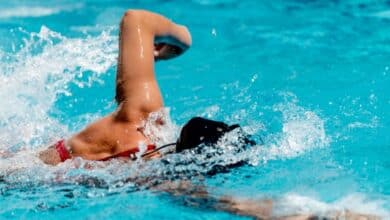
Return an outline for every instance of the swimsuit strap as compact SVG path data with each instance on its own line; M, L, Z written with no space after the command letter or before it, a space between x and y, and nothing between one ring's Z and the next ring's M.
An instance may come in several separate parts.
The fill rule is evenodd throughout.
M107 157L100 160L100 161L104 161L115 158L120 157L124 157L135 158L135 154L139 152L141 152L140 151L139 147L136 147L129 150L116 154L112 156ZM156 150L156 146L153 144L148 144L147 147L146 151Z
M54 145L54 146L62 162L66 161L67 159L71 159L71 155L68 149L66 148L64 139L63 139L59 141ZM139 147L136 147L129 150L119 153L115 155L104 158L99 161L105 161L114 158L120 157L124 157L135 158L135 154L139 152L141 152L140 151ZM155 150L156 148L157 147L153 144L148 144L147 147L146 152Z
M68 150L65 145L65 140L63 139L59 141L55 144L55 148L59 155L62 163L63 162L66 160L71 158L70 152Z

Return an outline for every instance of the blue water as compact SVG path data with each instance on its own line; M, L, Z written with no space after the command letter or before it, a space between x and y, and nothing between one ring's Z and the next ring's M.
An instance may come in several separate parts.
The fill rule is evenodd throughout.
M363 0L327 1L260 1L216 0L166 1L149 0L141 1L68 0L50 1L15 1L0 4L0 155L0 218L49 219L119 218L134 219L239 219L243 217L197 205L190 205L182 198L152 190L147 186L160 179L174 179L176 173L183 173L181 179L206 173L208 169L198 164L227 164L236 157L246 161L248 165L206 178L201 182L213 197L226 196L255 199L270 198L285 206L281 214L309 212L319 213L325 210L350 210L390 218L390 116L390 28L390 3L386 1ZM180 167L174 162L167 165L160 161L125 163L113 161L107 163L76 160L54 167L43 165L34 154L54 141L69 136L94 120L114 110L114 82L116 67L118 24L123 13L127 8L141 8L155 11L189 27L193 37L193 46L184 56L156 64L157 76L172 123L170 129L160 134L168 141L174 140L181 125L192 116L199 115L232 123L239 123L258 140L263 139L264 143L239 154L228 153L216 158L198 158ZM133 179L141 176L149 181L142 186L137 185ZM179 154L167 158L173 161L186 161ZM228 140L221 145L229 146Z

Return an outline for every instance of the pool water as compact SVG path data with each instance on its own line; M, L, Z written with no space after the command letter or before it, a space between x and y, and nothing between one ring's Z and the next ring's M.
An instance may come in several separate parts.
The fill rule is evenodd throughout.
M390 218L390 81L390 3L386 1L360 0L330 1L277 0L273 1L205 0L177 1L123 1L85 0L31 1L16 0L0 4L0 152L0 218L51 219L121 218L132 219L246 219L231 213L213 210L205 204L190 205L186 199L150 189L154 184L183 178L204 185L212 197L228 196L255 199L270 198L279 202L275 211L281 215L292 213L321 213L331 210L349 210ZM189 27L193 38L193 46L186 54L176 59L156 64L157 77L171 121L165 131L161 131L162 143L174 142L180 128L187 120L196 115L229 123L240 123L260 144L238 153L229 150L236 137L234 133L227 135L220 144L223 152L211 158L192 154L170 155L164 160L129 163L119 161L101 162L87 162L79 158L54 167L43 165L35 154L60 138L67 137L81 129L88 123L115 110L114 95L119 21L125 10L131 8L140 8L155 11ZM214 165L225 165L240 160L247 164L227 172L201 178Z

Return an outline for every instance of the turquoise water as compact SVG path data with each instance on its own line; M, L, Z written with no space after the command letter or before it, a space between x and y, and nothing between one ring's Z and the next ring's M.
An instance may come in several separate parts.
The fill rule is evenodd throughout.
M0 218L51 219L119 218L136 219L237 219L246 218L210 209L205 205L190 205L181 198L151 190L149 186L164 179L187 179L207 172L208 168L198 164L228 164L238 158L249 164L224 173L206 177L201 181L213 197L232 196L251 199L271 198L278 202L281 214L309 212L320 213L326 210L351 210L390 218L390 139L389 133L390 91L390 2L364 0L354 1L253 1L223 0L161 1L154 0L136 1L28 1L15 0L9 3L0 2L0 153L4 154L0 161ZM143 163L104 162L70 161L56 167L44 166L34 154L59 138L66 137L82 128L88 123L114 110L114 82L116 66L118 23L124 11L129 8L143 8L161 13L189 27L193 36L193 46L185 55L174 60L158 63L156 67L157 76L172 123L160 134L166 142L174 140L181 125L192 116L199 115L232 123L239 123L257 139L263 139L265 143L238 154L227 151L221 156L209 158L193 155L168 155L169 164L159 160ZM134 179L140 177L147 181L140 185ZM230 140L226 140L221 147L229 146Z

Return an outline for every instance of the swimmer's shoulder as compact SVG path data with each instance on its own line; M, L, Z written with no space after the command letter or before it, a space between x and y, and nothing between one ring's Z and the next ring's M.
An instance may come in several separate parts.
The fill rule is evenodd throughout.
M93 123L89 125L78 133L74 135L66 141L66 145L71 149L73 156L79 156L88 159L94 160L108 155L113 151L112 146L110 142L111 133L113 124L113 119L111 115L104 117Z

